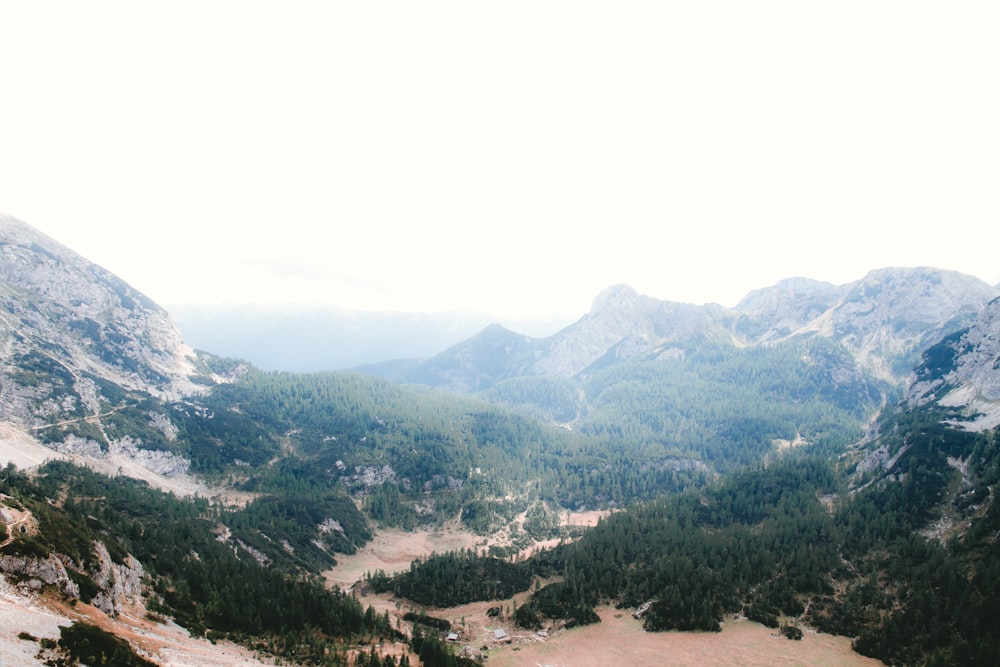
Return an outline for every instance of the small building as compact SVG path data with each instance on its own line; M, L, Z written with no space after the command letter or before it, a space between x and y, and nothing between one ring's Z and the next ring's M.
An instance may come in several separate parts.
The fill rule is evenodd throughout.
M501 629L495 629L492 633L495 640L500 641L504 641L509 639L508 635L504 629L500 628Z
M452 632L447 635L446 640L449 642L457 642L459 639L459 635L456 633Z

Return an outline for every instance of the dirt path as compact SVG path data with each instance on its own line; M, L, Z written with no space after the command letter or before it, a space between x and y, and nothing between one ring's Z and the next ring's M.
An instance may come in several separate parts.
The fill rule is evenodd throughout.
M6 538L0 545L0 549L1 549L11 543L15 537L15 530L17 526L24 526L32 519L32 515L30 511L24 510L20 517L7 525L6 530ZM6 513L15 513L16 511L10 508L5 508Z

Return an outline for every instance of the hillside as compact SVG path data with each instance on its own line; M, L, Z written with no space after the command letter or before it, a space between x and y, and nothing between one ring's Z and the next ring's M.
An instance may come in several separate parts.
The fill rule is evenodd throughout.
M60 409L66 412L67 400L79 414L91 413L104 398L102 382L163 397L178 397L198 392L198 378L204 376L190 347L186 345L168 313L128 284L18 220L0 214L0 318L4 327L0 331L0 361L6 374L19 373L12 385L38 387L38 398L61 397ZM16 395L4 392L4 414L28 421L45 417L47 408L26 391Z
M1000 314L1000 300L993 300L969 327L946 337L924 353L923 363L917 368L907 394L910 405L925 405L934 404L946 408L959 408L963 415L962 426L972 430L983 430L997 427L1000 423Z
M750 618L794 640L810 629L851 636L855 651L893 665L992 665L1000 645L994 631L1000 612L1000 503L995 502L1000 475L1000 430L986 427L979 414L980 396L962 406L955 405L955 394L944 391L949 401L901 402L883 414L871 436L834 456L816 456L816 450L790 453L770 465L742 470L701 488L639 505L609 516L575 542L532 556L510 577L535 575L553 583L535 590L515 608L515 624L527 630L562 628L602 622L594 607L629 608L649 631L716 631L734 618ZM997 337L985 334L994 314L987 312L969 330L951 337L954 363L941 364L942 350L930 348L914 374L930 386L965 375L988 387L1000 377L996 363ZM459 566L474 567L467 555L456 553L429 560L391 578L376 572L371 585L408 594L419 603L453 594L452 605L466 600L447 575Z

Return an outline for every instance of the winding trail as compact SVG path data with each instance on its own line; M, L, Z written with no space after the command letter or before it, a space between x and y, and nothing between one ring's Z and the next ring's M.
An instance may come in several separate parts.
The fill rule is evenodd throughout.
M7 525L6 532L7 535L5 540L0 545L0 549L13 542L15 536L14 531L18 525L25 525L32 517L31 511L25 510L22 516L11 523Z

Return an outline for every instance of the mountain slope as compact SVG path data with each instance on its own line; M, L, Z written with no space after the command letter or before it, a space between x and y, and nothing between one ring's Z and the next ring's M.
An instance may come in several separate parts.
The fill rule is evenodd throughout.
M957 272L919 267L915 268L886 268L872 271L858 281L840 286L809 283L780 283L769 291L750 295L736 307L754 323L746 338L750 343L771 343L802 335L822 335L842 343L865 366L884 379L898 382L904 380L912 367L919 359L919 352L945 335L968 324L990 300L997 296L996 290L978 279Z
M518 609L517 622L527 628L592 622L594 604L634 608L648 630L716 630L726 614L737 614L779 629L786 638L800 638L803 626L853 637L854 650L894 665L993 665L1000 645L994 630L1000 619L1000 503L995 501L1000 477L1000 434L991 411L1000 392L1000 299L990 303L972 325L926 350L906 398L882 414L871 436L831 456L791 453L764 466L741 470L701 489L629 508L611 516L575 542L535 557L528 564L538 575L564 574L561 580L533 593Z
M370 538L373 523L404 527L457 523L484 535L511 534L506 553L518 553L533 540L563 538L553 517L560 508L622 507L575 542L508 566L563 580L539 590L514 615L531 629L546 619L593 620L588 606L606 601L643 607L648 629L716 628L723 613L740 613L767 624L802 623L855 637L858 650L896 664L993 664L1000 593L1000 503L993 502L1000 476L997 432L967 417L997 399L998 301L926 352L908 401L886 411L866 439L861 431L893 389L872 376L871 358L891 367L934 331L955 328L975 299L976 284L922 270L875 272L847 289L794 280L748 297L745 312L660 302L618 286L602 294L586 321L546 339L531 339L495 326L449 353L433 371L499 402L531 404L570 428L555 428L483 401L352 374L265 373L235 360L190 356L161 311L115 279L17 222L4 229L3 421L25 438L32 433L61 451L101 458L113 450L191 470L243 494L240 506L165 494L121 476L107 477L55 461L28 474L9 467L0 471L0 513L7 533L0 546L1 582L117 613L138 580L156 593L143 601L198 634L238 639L288 659L356 663L357 640L394 639L392 623L311 577ZM456 579L447 556L426 561L445 565L430 585ZM488 595L496 579L479 577L470 587ZM470 551L461 556L474 566L481 557Z
M947 337L924 353L922 364L915 370L912 383L907 393L908 402L912 405L936 405L943 408L958 408L964 415L963 427L973 430L986 430L1000 425L1000 299L996 299L987 306L972 325Z
M958 273L922 267L911 269L879 269L854 282L838 286L801 278L785 280L772 287L749 293L734 310L711 304L700 306L664 301L645 296L624 285L609 287L597 297L590 312L552 336L536 339L518 338L517 353L500 356L488 352L477 335L423 362L365 367L358 370L386 376L395 381L419 383L455 391L478 391L504 379L527 376L581 377L616 363L632 360L676 359L701 346L744 346L774 345L798 338L823 337L845 347L863 368L885 381L901 386L923 348L947 334L968 324L989 301L997 296L997 290L978 279Z
M0 362L3 374L18 373L26 380L27 369L36 374L35 380L60 386L64 400L77 403L84 410L94 411L100 390L94 383L102 381L164 397L177 397L198 392L196 358L166 311L117 277L14 218L0 215ZM5 414L31 422L33 410L45 410L28 396L12 397L5 395L11 401L5 405Z
M535 374L571 377L585 372L597 363L603 365L633 358L671 356L689 342L727 342L732 339L727 330L732 317L722 307L713 305L701 306L658 300L639 294L630 287L619 285L607 289L596 297L590 312L575 323L546 339L541 345L533 370Z

